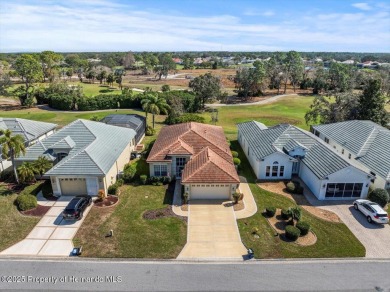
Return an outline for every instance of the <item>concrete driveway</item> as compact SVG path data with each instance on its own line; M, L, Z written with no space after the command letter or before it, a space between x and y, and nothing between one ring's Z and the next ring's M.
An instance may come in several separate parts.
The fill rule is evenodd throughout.
M187 243L178 257L178 259L236 259L243 260L243 257L247 254L247 250L242 243L238 229L234 212L231 202L224 202L217 200L195 200L190 202L188 215Z
M354 209L353 204L352 206L353 201L345 202L332 202L327 205L325 205L319 207L336 213L358 239L366 248L366 258L390 258L390 225L386 224L372 224L368 223L366 217L359 211Z
M56 202L47 201L46 205L48 204L53 205L42 218L26 238L5 250L0 253L0 255L46 256L69 256L73 248L72 240L78 229L90 210L92 205L88 207L84 212L83 219L78 221L74 220L62 220L62 212L73 196L64 196L59 198Z

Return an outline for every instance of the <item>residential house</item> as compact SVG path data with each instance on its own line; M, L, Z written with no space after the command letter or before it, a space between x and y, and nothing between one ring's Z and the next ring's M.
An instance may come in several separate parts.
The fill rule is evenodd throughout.
M287 124L282 124L268 128L264 124L254 121L238 124L238 140L254 171L258 179L263 180L289 180L295 175L299 176L302 180L310 189L317 198L321 200L334 199L353 199L366 197L371 183L372 176L366 172L352 165L348 160L341 156L323 141L311 133L294 126Z
M390 130L387 129L371 121L365 120L354 120L329 124L312 126L311 131L318 137L323 140L341 156L354 166L373 175L374 188L384 188L390 190Z
M141 142L145 135L146 123L146 118L137 114L113 114L105 117L100 121L104 123L111 125L123 127L132 129L136 132L135 143L138 144Z
M16 160L20 164L26 161L35 161L39 156L43 156L52 161L54 165L50 170L46 172L45 177L49 177L53 188L53 194L56 196L67 195L78 195L82 194L97 195L99 189L103 189L107 194L107 188L111 185L116 182L118 176L123 169L125 164L129 162L131 153L135 146L135 140L136 132L132 129L108 125L103 123L79 119L62 128L54 134L40 141L27 149L26 155L20 157Z
M38 141L43 139L53 134L57 126L56 124L50 123L40 122L26 119L16 118L0 118L0 131L10 129L13 135L21 135L24 139L26 148L27 147L34 144ZM7 169L13 164L8 160L0 155L0 172ZM0 152L1 150L1 144L0 146Z
M150 167L150 176L169 176L180 180L185 190L189 195L189 199L231 199L239 185L239 179L233 161L230 149L223 131L221 127L192 122L163 127L152 148L147 160Z

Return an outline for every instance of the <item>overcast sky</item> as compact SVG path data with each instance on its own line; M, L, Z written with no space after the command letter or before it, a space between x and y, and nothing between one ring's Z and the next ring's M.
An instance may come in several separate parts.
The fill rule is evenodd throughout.
M51 50L59 52L102 51L229 51L286 51L290 50L307 51L390 52L390 1L384 1L314 0L301 1L293 0L193 0L139 0L135 1L77 0L58 1L50 0L0 0L0 52L37 52L45 50Z

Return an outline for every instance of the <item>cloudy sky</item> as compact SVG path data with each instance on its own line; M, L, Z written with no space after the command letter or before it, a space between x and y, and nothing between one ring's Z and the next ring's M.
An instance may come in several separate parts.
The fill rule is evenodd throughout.
M62 52L93 51L222 51L286 51L290 50L307 51L390 52L390 2L386 1L314 0L299 1L295 0L143 0L126 1L122 0L69 0L65 1L43 0L0 0L0 52L20 52L50 50Z

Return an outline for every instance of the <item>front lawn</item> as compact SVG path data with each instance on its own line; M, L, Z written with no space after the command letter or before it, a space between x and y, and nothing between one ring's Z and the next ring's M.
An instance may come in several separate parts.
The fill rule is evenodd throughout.
M241 159L241 174L247 178L252 192L257 203L259 211L252 217L238 220L238 225L240 232L241 238L245 246L250 247L255 250L255 257L260 258L320 258L343 257L365 257L365 249L344 223L333 223L317 218L306 211L302 208L302 219L310 223L313 231L317 237L317 241L314 245L308 246L300 246L294 243L282 241L278 236L275 236L275 232L268 223L266 219L261 213L268 206L274 206L278 208L284 208L293 207L295 203L281 195L266 191L258 187L255 183L255 177L249 164L237 141L233 141L232 144L234 150L238 151ZM260 237L256 239L252 234L254 226L258 228Z
M0 251L1 251L11 246L21 240L24 239L38 222L40 219L39 217L25 216L19 212L14 204L17 194L13 192L8 190L5 185L1 183L0 186L0 208L1 212L0 221Z
M74 242L75 246L83 245L83 256L90 257L144 258L176 258L186 243L186 223L181 219L174 217L169 217L153 220L146 220L141 216L145 211L165 208L172 201L172 194L168 193L165 186L137 185L125 185L121 188L120 201L115 207L99 208L93 207L75 237ZM115 236L111 237L105 237L111 228Z

